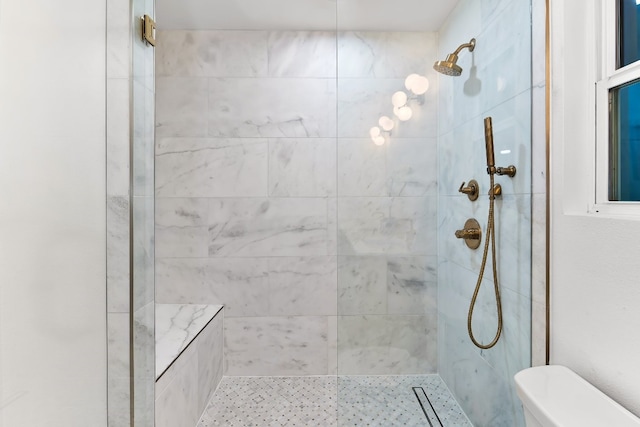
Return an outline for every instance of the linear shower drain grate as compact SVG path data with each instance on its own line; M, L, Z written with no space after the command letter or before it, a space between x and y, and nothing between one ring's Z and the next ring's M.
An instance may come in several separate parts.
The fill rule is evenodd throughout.
M412 389L428 422L430 427L444 427L432 404L426 392L423 387L412 387Z

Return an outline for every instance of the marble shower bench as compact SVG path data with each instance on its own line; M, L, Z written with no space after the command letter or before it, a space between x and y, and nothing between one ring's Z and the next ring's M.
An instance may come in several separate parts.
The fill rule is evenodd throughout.
M155 398L156 427L195 426L222 377L223 369L223 305L171 304L156 304L155 318L156 350L156 371Z

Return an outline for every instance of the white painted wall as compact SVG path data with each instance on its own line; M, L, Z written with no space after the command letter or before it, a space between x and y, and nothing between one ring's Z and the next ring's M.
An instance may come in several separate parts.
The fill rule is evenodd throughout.
M640 365L637 358L640 353L640 243L640 207L637 217L622 219L595 213L587 214L587 205L593 194L593 156L594 84L597 73L595 52L597 27L594 17L600 15L594 9L599 1L568 0L551 2L552 77L551 178L552 213L551 260L552 317L551 322L551 363L566 365L636 414L640 416Z
M0 0L0 427L43 427L106 426L105 159L105 0L29 0Z

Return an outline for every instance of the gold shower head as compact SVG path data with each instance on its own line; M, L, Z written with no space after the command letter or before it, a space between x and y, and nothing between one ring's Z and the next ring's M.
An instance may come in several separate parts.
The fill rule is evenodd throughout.
M469 48L469 52L473 52L476 42L475 38L472 38L469 43L463 44L458 47L455 52L448 55L445 61L436 61L433 67L436 71L445 75L454 76L460 76L462 72L462 68L456 64L458 59L458 55L462 49Z

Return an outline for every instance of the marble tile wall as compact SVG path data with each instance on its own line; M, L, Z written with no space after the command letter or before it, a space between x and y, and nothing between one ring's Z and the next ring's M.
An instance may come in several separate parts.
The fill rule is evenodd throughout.
M438 50L435 33L260 31L159 31L157 57L156 182L156 268L157 302L167 303L225 304L225 372L230 375L308 375L344 373L389 373L408 374L436 372L437 137L437 80L430 66ZM427 74L432 89L412 102L414 119L398 124L385 147L374 146L368 134L381 115L392 115L391 94L404 88L404 78L411 73Z
M541 149L539 129L532 129L531 116L538 114L540 82L544 85L544 73L540 76L538 63L532 65L531 0L505 0L485 1L461 0L440 32L440 58L474 36L478 40L474 53L463 52L458 63L465 70L460 78L440 77L439 130L438 289L438 370L473 423L479 426L525 426L521 406L514 390L512 377L518 371L531 365L532 255L532 229L536 236L533 258L539 258L540 236L544 236L544 223L540 226L541 201L533 191L541 188L545 172L539 159ZM495 177L503 189L503 195L495 204L497 256L503 309L503 331L499 343L490 350L480 350L473 345L467 335L467 312L481 262L482 250L473 251L454 237L454 231L462 227L467 218L475 217L485 231L489 203L486 196L489 180L486 172L483 119L492 115L497 166L515 164L519 170L515 178ZM476 337L483 343L494 337L497 320L493 291L493 275L489 263L475 310L473 324ZM480 184L480 200L473 202L457 192L461 182L476 179ZM539 29L533 45L539 50ZM535 263L536 274L540 276L540 263Z
M107 2L107 139L106 143L107 163L107 275L108 380L107 397L108 427L122 427L129 426L131 422L130 399L130 381L131 369L129 357L130 327L130 304L129 291L130 273L129 266L130 244L129 150L130 140L130 81L131 13L129 0L119 0Z

